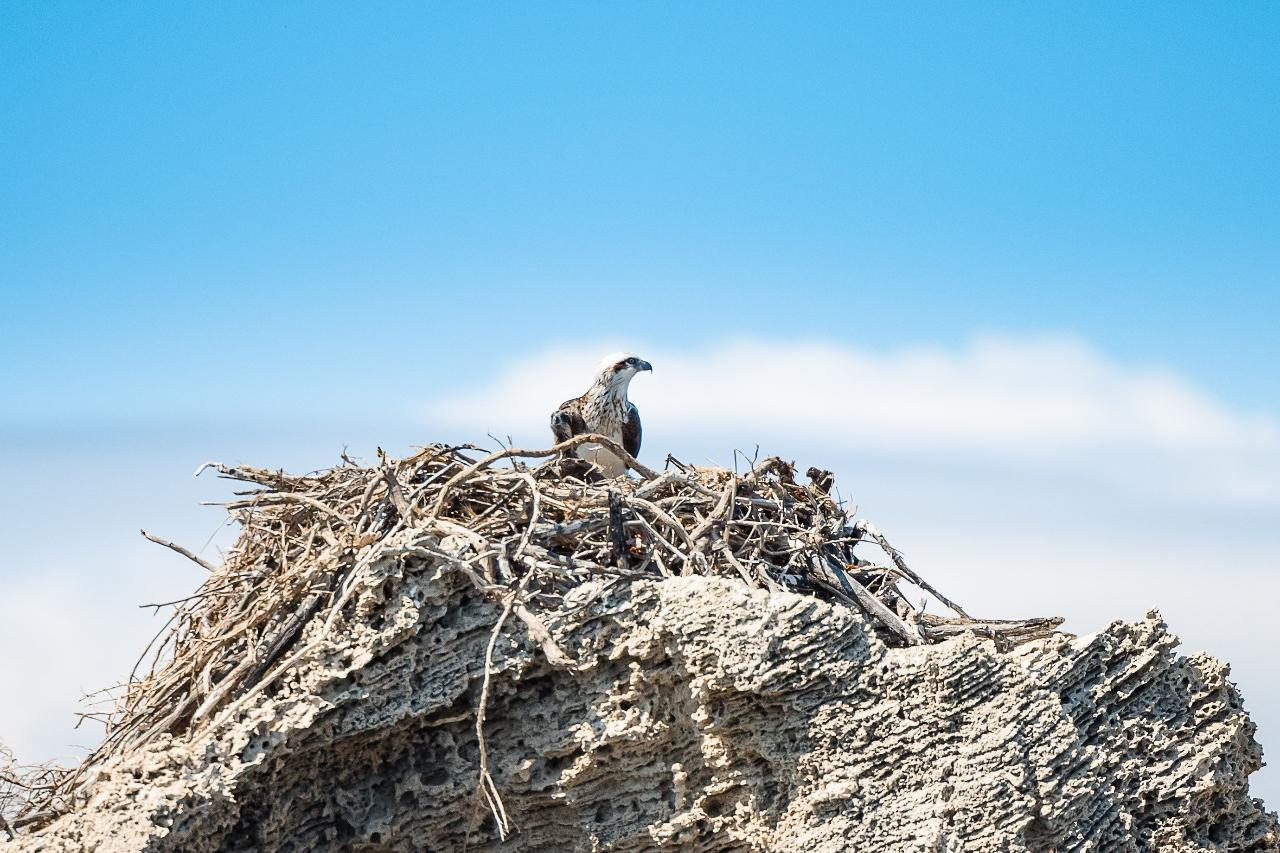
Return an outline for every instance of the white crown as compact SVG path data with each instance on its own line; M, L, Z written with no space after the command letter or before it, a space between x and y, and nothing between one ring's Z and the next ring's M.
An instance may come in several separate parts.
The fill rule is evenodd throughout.
M629 358L635 357L633 353L622 351L618 351L610 354L601 359L597 366L597 372L601 372L619 362Z

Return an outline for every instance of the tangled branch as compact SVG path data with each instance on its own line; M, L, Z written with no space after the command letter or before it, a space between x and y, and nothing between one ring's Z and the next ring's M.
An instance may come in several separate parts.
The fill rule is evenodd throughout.
M1007 646L1051 633L1062 620L977 621L926 582L872 524L853 521L831 495L831 473L810 468L810 482L797 483L793 464L769 458L742 474L717 467L688 466L670 458L664 472L647 469L607 437L585 434L550 450L507 449L476 458L469 446L432 445L403 460L379 454L379 465L364 467L351 462L307 476L247 466L205 465L223 477L249 486L224 505L242 528L238 540L217 566L158 536L142 535L202 565L210 574L195 594L173 603L172 616L122 686L100 746L77 768L26 776L0 768L0 828L11 832L46 822L82 800L95 767L163 736L187 737L232 718L252 700L270 690L351 612L364 570L383 560L426 558L450 564L503 611L490 642L476 727L482 745L479 790L502 834L509 828L483 745L483 727L494 643L509 616L517 617L554 667L574 666L543 624L543 615L577 585L592 579L702 574L735 577L752 587L811 595L859 610L890 646L919 645L973 632ZM566 451L583 442L596 442L617 454L640 478L602 479ZM910 603L901 583L928 593L953 612L949 615L926 613Z

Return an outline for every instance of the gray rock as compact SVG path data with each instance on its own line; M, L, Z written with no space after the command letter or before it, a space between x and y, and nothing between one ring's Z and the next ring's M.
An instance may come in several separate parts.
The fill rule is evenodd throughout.
M737 581L698 577L587 584L546 622L577 669L554 668L513 617L496 645L485 732L490 767L513 829L502 842L478 789L477 705L490 633L500 610L448 567L415 560L384 560L367 572L350 622L310 626L304 640L315 647L284 682L192 740L167 740L106 766L86 807L0 850L213 851L687 850L868 851L1276 850L1280 826L1248 792L1248 775L1261 766L1261 752L1225 665L1205 655L1182 656L1157 614L1082 638L1053 637L1004 652L973 636L907 649L887 649L858 612L803 596L750 590Z

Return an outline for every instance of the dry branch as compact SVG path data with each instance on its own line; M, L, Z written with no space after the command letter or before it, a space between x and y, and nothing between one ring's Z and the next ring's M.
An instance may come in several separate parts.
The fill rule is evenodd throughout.
M216 567L212 564L185 548L170 541L151 534L144 530L140 530L141 535L145 538L154 543L159 544L176 552L194 562L206 570L210 572L216 571Z
M164 735L186 738L227 721L277 684L354 614L356 594L369 579L370 568L386 561L425 561L458 571L501 611L486 654L482 697L487 697L496 637L512 614L554 667L573 668L576 662L557 645L543 618L582 582L696 573L734 577L753 587L812 595L862 612L885 642L899 647L937 641L968 632L1008 645L1051 633L1061 620L978 621L922 579L870 522L853 523L829 493L833 485L828 471L804 486L794 480L794 466L776 457L764 460L744 476L716 467L691 466L670 458L665 473L650 471L604 435L583 435L546 450L504 449L475 459L469 446L432 445L405 459L380 458L371 468L349 463L305 476L247 466L204 465L222 477L248 485L226 506L242 531L219 567L164 539L142 534L209 569L209 576L195 595L177 601L169 625L130 676L107 723L104 741L78 768L22 777L33 785L0 787L1 831L40 825L73 807L103 763ZM603 480L565 455L585 441L606 446L642 477ZM949 619L913 611L896 586L902 579L921 587L959 614ZM480 792L502 834L509 829L482 743ZM894 566L878 568L853 552L869 539L885 550ZM477 735L483 739L483 698L477 716ZM509 458L513 467L494 467Z

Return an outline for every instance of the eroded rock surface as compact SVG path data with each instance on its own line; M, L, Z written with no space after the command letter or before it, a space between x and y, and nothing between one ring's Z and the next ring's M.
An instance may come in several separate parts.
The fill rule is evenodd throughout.
M1247 776L1261 765L1261 752L1225 666L1206 656L1181 657L1157 616L1077 639L1053 638L1005 654L974 636L912 649L886 649L857 612L793 594L750 591L736 581L697 577L586 585L547 624L578 669L553 669L517 619L510 619L496 647L485 730L490 766L514 830L503 842L477 793L478 749L475 722L486 646L500 609L447 566L404 558L380 562L365 576L355 618L326 634L314 624L305 638L317 646L284 685L249 702L235 719L191 741L172 741L119 761L102 774L88 807L0 850L297 851L521 850L860 851L1276 850L1278 822L1248 795Z

